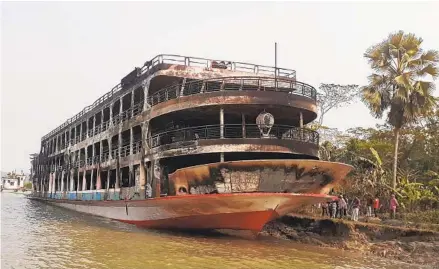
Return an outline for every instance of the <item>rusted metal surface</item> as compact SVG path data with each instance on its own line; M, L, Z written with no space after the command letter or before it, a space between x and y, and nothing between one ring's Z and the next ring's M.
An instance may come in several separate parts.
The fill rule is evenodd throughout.
M275 68L271 67L245 63L226 61L231 63L230 68L224 69L212 68L212 62L216 60L176 55L169 55L163 54L155 57L151 60L146 62L141 69L137 68L128 75L130 83L137 87L149 76L158 71L164 69L168 69L167 75L178 76L182 72L191 70L196 72L200 78L213 77L220 77L227 73L235 75L244 74L253 74L259 76L272 76L276 75L294 79L296 73L294 70L282 68ZM86 107L80 112L46 135L41 138L44 140L57 133L74 123L105 103L109 103L122 92L128 90L128 88L123 88L121 82L110 91L98 99L91 105ZM200 73L200 69L208 73ZM216 72L220 74L212 74Z
M317 203L332 200L332 197L326 195L306 194L272 193L241 193L237 194L226 194L192 195L164 197L145 200L101 201L79 201L60 199L45 199L37 196L31 198L44 201L54 205L86 213L121 221L143 227L167 229L231 229L260 231L267 222L273 219L286 214L292 210L304 204Z
M250 160L246 161L239 161L207 164L184 168L178 170L169 176L170 184L170 192L179 194L179 190L185 189L188 194L229 193L252 192L282 192L305 193L326 193L330 188L351 171L352 167L345 164L311 160Z
M299 127L314 120L317 116L316 91L312 86L297 81L293 71L237 63L168 55L160 55L132 72L118 85L91 105L43 138L41 157L43 168L36 173L36 180L43 191L43 197L65 197L64 186L68 185L72 199L95 199L88 196L93 191L93 175L96 175L96 186L101 187L96 193L113 193L113 196L97 196L103 200L156 198L148 201L155 200L164 195L182 195L191 196L215 192L224 194L250 192L276 192L271 199L277 214L284 214L303 203L316 202L311 192L324 193L351 169L347 165L318 162L318 134ZM220 208L217 203L205 208L211 217L215 216L222 226L229 225L230 218L221 215L246 199L241 198L223 208L218 216L213 212ZM195 163L205 163L204 156L213 162L230 159L287 158L304 158L308 160L261 160L215 163L198 166L189 166ZM262 111L271 115L270 126L263 132L254 121ZM279 192L300 192L309 194L302 197L280 202ZM186 135L186 131L198 128L198 120L204 121L199 125L211 124L214 128L205 128L205 135ZM258 198L259 207L237 213L254 215L266 203ZM194 158L185 165L177 164L179 155ZM107 172L105 185L101 181L101 171ZM135 182L135 186L126 187L126 174L129 182ZM183 207L179 203L173 210L183 212ZM148 226L148 217L139 221ZM161 141L166 135L172 139L167 142ZM186 121L182 125L173 123L182 119ZM264 220L257 221L261 224L272 216L264 216ZM134 140L134 129L140 135ZM187 208L193 208L194 204L187 202ZM52 193L46 196L49 185ZM182 166L188 167L169 173ZM199 225L208 225L208 221L204 221ZM67 176L67 182L59 181ZM273 84L275 75L278 84ZM64 191L59 193L59 184Z
M207 145L209 146L198 145L194 142L188 142L180 147L175 146L175 148L162 151L152 151L152 154L146 157L146 161L149 161L153 159L158 159L181 156L214 153L230 153L234 152L239 153L245 152L254 153L259 153L263 152L270 153L278 153L299 154L306 157L306 159L317 159L317 150L313 148L307 150L305 146L301 149L293 145L293 150L288 147L280 145L270 145L252 144L248 141L244 144L237 144L228 143L226 144L222 141L216 140L216 145Z
M272 78L266 77L248 76L242 77L235 76L231 77L225 77L210 79L195 80L179 84L174 84L149 95L147 102L152 106L172 99L176 99L179 97L218 91L253 91L276 92L281 92L294 95L304 96L310 98L316 103L317 92L314 87L305 83L289 79L279 79L276 81Z
M246 91L221 91L219 92L212 92L196 95L181 97L176 99L172 99L164 103L159 103L151 108L150 118L154 118L165 114L187 109L192 108L225 105L247 105L276 106L288 108L291 114L297 114L301 111L304 111L304 124L308 123L314 120L317 116L317 107L315 103L308 98L303 96L290 94L283 92Z
M187 141L204 140L225 138L226 139L249 138L255 138L268 141L279 140L288 140L301 141L317 145L319 144L319 134L315 131L304 128L299 128L294 126L282 125L273 125L270 129L268 134L261 134L260 127L256 124L224 124L222 125L219 124L215 125L208 125L188 127L167 131L152 135L149 140L149 147L151 148Z
M280 153L301 154L306 155L310 158L317 158L318 154L318 145L301 141L287 140L261 139L226 139L215 139L203 140L185 141L171 144L152 149L151 149L149 158L153 158L158 159L186 155L201 154L219 152L265 152Z

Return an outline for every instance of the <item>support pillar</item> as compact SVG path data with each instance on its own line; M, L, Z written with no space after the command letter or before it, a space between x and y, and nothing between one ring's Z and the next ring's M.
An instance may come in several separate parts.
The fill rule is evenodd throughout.
M144 102L143 111L146 111L150 106L148 102L148 96L149 88L151 80L154 76L152 75L153 76L149 76L146 81L142 86L143 86L144 94Z
M85 191L87 186L86 185L86 170L84 169L82 181L82 191Z
M99 165L97 171L96 186L96 190L98 190L102 189L101 178L101 172L100 167Z
M69 187L69 191L75 191L74 188L74 169L72 169L70 173L70 178Z
M95 159L96 155L95 143L93 143L92 146L92 163L91 161L92 165L93 165L96 158Z
M82 141L83 127L82 121L80 124L79 139L79 141Z
M128 183L129 187L131 187L135 184L133 184L134 178L134 174L133 165L130 164L129 167L129 172Z
M119 130L118 139L118 155L115 157L119 159L121 155L122 139L122 134Z
M303 114L304 113L300 112L299 124L300 128L303 128Z
M85 156L85 160L84 169L85 170L88 165L87 161L88 163L88 147L87 145L84 149Z
M131 107L131 113L130 117L134 117L134 96L135 90L132 90L131 93L131 104L130 109Z
M117 158L116 171L116 176L115 189L119 189L120 187L120 176L121 178L120 171L121 173L119 163L119 158Z
M113 109L114 103L111 103L109 109L110 107L110 112L109 125L113 125L113 119L112 121L113 117Z
M133 128L130 128L130 155L134 154L133 153Z
M105 108L104 107L101 111L101 120L100 127L101 125L100 132L100 133L103 132L104 118L104 112Z
M55 192L60 192L61 190L61 181L60 179L61 175L61 171L58 171L56 174L56 185Z
M99 145L100 152L99 153L99 166L101 162L102 162L103 154L103 142L104 141L100 140Z
M242 137L245 138L246 138L246 127L245 114L242 114Z
M49 185L48 192L51 193L52 193L52 184L53 186L52 179L52 173L49 173Z
M78 173L77 178L76 191L80 191L83 189L79 189L80 184L79 184L82 179L80 177L80 173L78 168L77 175Z
M65 172L66 171L62 170L61 175L61 186L60 184L61 188L61 192L62 192L66 191L63 189L65 188L64 184L65 186L64 181Z
M91 170L91 174L90 187L89 185L90 188L88 189L93 190L93 181L94 173L94 169Z
M220 137L221 139L224 138L224 110L222 106L220 109ZM224 152L221 152L220 155L220 161L223 162L224 162Z
M143 160L141 160L139 167L139 177L140 193L144 194L144 191L146 183L146 173Z
M160 164L158 160L153 160L151 163L152 185L152 197L160 197L161 189L160 191L161 173L161 169Z
M109 160L113 159L112 154L112 137L109 137L108 139L109 153Z
M145 152L146 149L149 150L150 142L150 136L148 135L149 123L150 122L146 121L141 125L141 134L142 152ZM143 153L142 156L141 154L142 158L143 158Z
M176 93L178 94L175 96L180 97L184 96L184 90L187 78L186 80L186 76L184 79L183 77L183 83L182 81L181 89L178 89L178 87L177 87L177 91L180 90L181 91Z
M56 186L57 188L56 179L56 169L55 172L52 173L52 185L53 183L52 188L52 193L56 193Z
M107 176L106 189L108 191L110 187L110 183L111 169L109 169L107 173Z
M123 97L124 96L120 97L119 102L120 102L119 111L119 123L122 122L123 122L122 111L123 113Z

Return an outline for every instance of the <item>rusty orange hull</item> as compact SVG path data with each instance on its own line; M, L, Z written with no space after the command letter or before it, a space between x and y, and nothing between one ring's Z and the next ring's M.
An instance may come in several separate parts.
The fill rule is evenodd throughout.
M77 211L113 219L142 227L160 229L226 229L260 231L266 223L278 217L289 213L296 208L303 205L332 200L332 196L321 194L268 193L238 193L234 194L217 194L176 196L134 201L77 201L48 199L47 202Z
M192 229L200 230L209 229L222 229L243 230L260 231L265 224L266 223L278 217L278 214L273 210L269 210L263 211L233 213L228 213L205 215L187 216L168 219L156 220L134 221L121 221L137 225L139 227L159 229L181 229L185 230Z

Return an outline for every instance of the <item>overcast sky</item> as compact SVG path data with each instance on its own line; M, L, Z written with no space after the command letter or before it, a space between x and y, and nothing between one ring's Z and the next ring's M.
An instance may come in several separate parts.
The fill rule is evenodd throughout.
M29 154L39 151L41 137L90 104L118 83L120 79L133 69L158 54L166 53L209 58L218 58L274 66L274 42L278 41L278 66L297 70L297 79L317 87L321 83L354 84L364 85L370 70L362 55L368 47L382 40L391 32L401 30L414 33L424 38L424 49L439 49L439 36L437 28L438 3L318 3L250 3L177 2L85 3L1 3L1 171L29 169ZM343 129L359 126L374 126L376 122L363 104L357 103L327 114L324 125Z

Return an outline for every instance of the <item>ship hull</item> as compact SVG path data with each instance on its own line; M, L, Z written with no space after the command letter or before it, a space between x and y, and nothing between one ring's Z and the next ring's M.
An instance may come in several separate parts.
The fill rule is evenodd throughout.
M34 198L39 200L43 200L54 205L85 213L112 219L146 228L161 229L226 229L260 231L267 222L289 213L296 208L306 204L312 204L332 200L333 197L322 194L265 193L239 193L237 194L220 194L175 196L144 200L118 201L77 201Z

